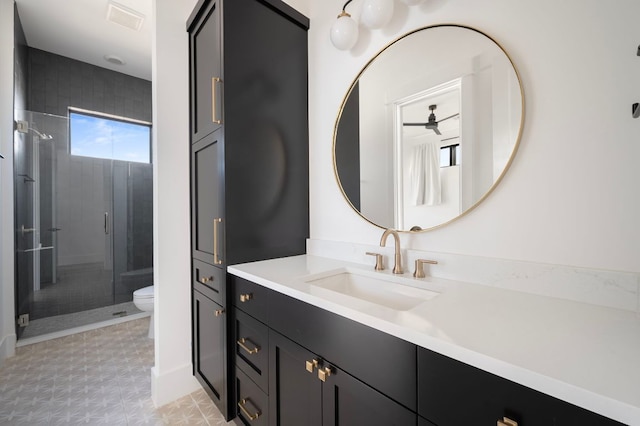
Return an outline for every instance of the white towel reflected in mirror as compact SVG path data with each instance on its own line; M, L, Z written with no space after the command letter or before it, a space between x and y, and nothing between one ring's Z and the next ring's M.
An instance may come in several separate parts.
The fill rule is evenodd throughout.
M439 160L440 150L438 143L434 142L417 145L413 148L410 163L411 191L411 200L413 205L437 205L441 203L441 185Z

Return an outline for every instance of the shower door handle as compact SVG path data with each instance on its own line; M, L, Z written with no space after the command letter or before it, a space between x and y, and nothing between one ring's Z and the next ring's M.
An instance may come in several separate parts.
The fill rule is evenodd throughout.
M108 235L110 233L109 220L109 214L110 213L106 212L104 214L104 229L105 235Z

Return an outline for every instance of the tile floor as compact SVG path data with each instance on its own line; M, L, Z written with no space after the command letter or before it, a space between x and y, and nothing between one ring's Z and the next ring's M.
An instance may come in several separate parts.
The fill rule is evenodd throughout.
M154 408L151 398L150 369L154 362L153 341L146 337L149 317L17 348L15 357L6 360L0 371L0 425L228 425L204 391L200 390L162 407Z

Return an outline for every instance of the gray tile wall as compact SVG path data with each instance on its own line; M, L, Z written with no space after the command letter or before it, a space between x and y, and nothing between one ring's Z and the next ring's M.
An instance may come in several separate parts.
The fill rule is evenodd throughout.
M68 107L73 107L147 121L152 120L151 82L109 70L37 49L29 48L29 99L27 108L33 111L66 116Z

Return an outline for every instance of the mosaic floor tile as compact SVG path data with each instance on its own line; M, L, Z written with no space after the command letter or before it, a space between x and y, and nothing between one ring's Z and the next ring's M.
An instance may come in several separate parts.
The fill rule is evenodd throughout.
M159 408L154 407L151 397L151 378L150 369L154 362L153 341L147 338L149 317L17 348L15 357L6 360L0 371L0 425L113 425L233 425L227 423L204 391L200 390Z

